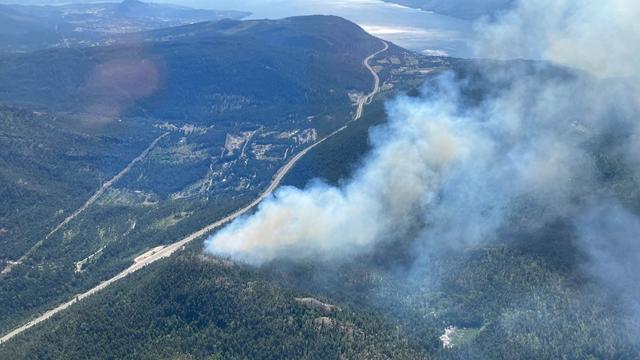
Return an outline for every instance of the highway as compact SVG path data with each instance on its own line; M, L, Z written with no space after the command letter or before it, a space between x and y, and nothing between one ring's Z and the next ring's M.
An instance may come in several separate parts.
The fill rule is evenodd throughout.
M225 224L230 222L253 209L273 192L280 184L289 171L294 167L296 163L310 151L325 141L346 129L350 123L358 120L362 117L365 106L371 103L376 94L380 91L380 78L370 64L371 59L388 50L389 44L383 41L384 47L363 60L363 66L373 75L374 83L372 91L358 100L357 109L353 118L345 125L307 147L293 157L275 173L270 184L254 201L242 208L219 220L191 234L179 241L170 245L157 247L137 257L131 266L118 274L84 293L77 295L71 300L58 306L4 335L0 339L0 344L4 343L27 330L49 319L53 316L65 310L74 304L98 292L116 282L157 261L168 257L191 242L206 235ZM159 137L154 143L160 140Z

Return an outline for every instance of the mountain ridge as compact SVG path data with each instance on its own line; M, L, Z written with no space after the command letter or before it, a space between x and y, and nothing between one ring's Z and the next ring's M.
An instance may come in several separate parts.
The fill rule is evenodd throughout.
M482 17L491 17L502 11L509 9L514 4L515 0L485 0L481 1L471 0L383 0L383 1L426 11L432 11L444 15L467 20L475 20Z
M143 2L136 0L125 0L118 3L105 2L81 4L66 4L53 6L45 5L0 5L0 17L3 21L0 27L0 52L20 52L37 50L54 47L87 46L98 45L108 41L112 36L116 35L206 21L215 21L228 18L237 19L249 16L248 12L232 11L204 10L178 6Z
M371 70L362 61L382 48L382 42L348 21L334 17L321 16L269 21L230 21L202 23L143 33L136 40L126 39L109 45L42 50L23 54L0 55L0 103L21 107L20 116L0 113L0 120L17 123L39 116L93 140L79 144L71 137L62 135L46 140L47 132L37 129L43 147L65 148L56 138L66 138L75 150L52 161L38 153L19 163L0 162L0 172L30 175L7 177L7 186L26 193L13 199L0 231L0 263L13 269L0 280L0 328L10 330L39 312L47 310L125 270L142 253L177 241L248 204L269 184L276 172L311 144L341 128L358 113L373 85L372 68L379 72L380 85L386 93L418 80L422 68L444 67L448 63L440 58L425 58L392 45L384 55L370 61ZM125 169L129 171L96 201L52 236L45 236L77 210L107 180ZM57 200L40 209L38 226L24 226L32 217L32 204L18 199L36 198L43 193ZM33 193L24 181L41 178L41 193ZM72 188L84 188L83 193L71 193L51 180L59 179ZM23 151L0 135L0 140L7 150ZM29 131L23 126L13 137L29 138ZM111 168L104 172L102 160L108 157ZM25 162L51 166L23 167ZM149 149L155 139L161 139L148 154L144 149ZM99 155L101 149L111 149L107 157ZM131 169L124 167L144 155ZM31 299L27 301L15 301L16 296ZM93 180L89 187L81 181ZM97 174L89 180L84 174Z
M176 103L185 92L216 93L230 92L229 96L238 96L254 104L267 104L278 98L289 103L304 103L316 96L339 96L345 101L349 101L344 94L352 89L366 89L370 83L365 72L353 71L361 67L361 59L378 46L379 41L351 22L335 17L319 17L297 17L280 20L265 20L209 22L147 32L108 46L67 49L51 49L29 54L8 55L0 58L3 67L0 71L0 101L42 106L55 111L87 111L86 104L116 99L120 91L124 107L142 103L132 111L162 117L177 118L184 108L201 121L212 111L205 111L204 99L194 98L190 101L202 101L200 114ZM101 77L101 67L107 66L123 74L107 79ZM61 79L47 75L52 67L58 74L68 74ZM341 84L342 89L326 87L326 83ZM143 84L138 93L130 91ZM226 61L233 53L236 61ZM328 67L334 68L329 73L321 70ZM141 77L136 81L131 71ZM294 86L282 86L285 81ZM350 78L356 81L344 81Z

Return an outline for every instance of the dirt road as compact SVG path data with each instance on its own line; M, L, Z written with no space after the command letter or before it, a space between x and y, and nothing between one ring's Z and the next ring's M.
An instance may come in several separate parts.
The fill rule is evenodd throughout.
M15 265L21 264L44 244L44 242L86 210L92 205L110 188L123 177L138 163L142 161L157 144L160 140L169 135L169 133L165 133L153 141L139 156L134 159L121 171L108 181L103 184L82 206L62 221L41 240L35 244L22 256L16 261L9 262L0 274L1 275L9 273Z

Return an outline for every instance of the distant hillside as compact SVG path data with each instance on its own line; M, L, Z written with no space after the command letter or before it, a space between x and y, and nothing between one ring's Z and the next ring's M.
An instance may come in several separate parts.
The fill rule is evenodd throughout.
M91 31L102 31L110 33L129 32L133 30L148 30L156 28L182 25L206 21L215 21L223 19L239 19L251 15L246 12L232 11L204 10L175 5L150 3L137 0L124 0L120 2L73 3L69 4L52 6L31 6L9 5L13 9L45 18L57 18L74 24L76 32Z
M15 258L17 254L24 253L32 243L28 239L39 239L55 225L56 217L67 216L64 209L78 208L95 190L104 179L111 177L123 168L128 160L138 155L159 132L148 133L120 123L114 123L98 128L91 126L84 128L72 120L8 106L0 106L0 197L4 200L0 209L0 245L3 249L0 253L0 259Z
M470 20L476 19L482 16L491 16L499 11L507 9L514 4L514 0L484 0L480 1L476 0L384 0L384 1L398 4L409 7L430 11L449 16Z
M97 3L44 6L28 5L24 2L19 5L0 5L0 52L30 51L40 49L55 47L88 46L100 44L115 34L129 33L207 21L217 21L223 19L240 19L250 14L245 12L229 11L201 10L171 5L147 3L136 0L125 0L120 3Z
M60 5L69 4L70 2L66 0L8 0L0 0L0 4L15 4L19 3L22 5ZM93 3L96 1L88 0L77 0L72 3L83 4L89 3Z
M164 22L168 26L173 26L191 22L213 21L223 19L238 19L250 15L250 13L237 11L204 10L167 4L162 4L148 3L137 0L125 0L120 3L114 4L98 4L108 12L112 12L114 16L143 19L155 20L159 22ZM64 6L63 9L68 8L72 8L77 11L83 9L90 11L95 9L96 3L83 6L79 5L75 5Z
M382 43L352 23L340 18L318 16L277 20L209 22L142 33L132 41L126 36L112 46L69 49L54 49L35 53L0 56L0 101L44 108L49 110L81 113L122 109L119 115L140 115L203 122L220 121L248 111L259 111L266 117L272 109L281 109L283 104L303 106L309 111L330 104L349 105L348 91L366 91L371 85L370 75L363 71L361 63L365 56L380 48Z
M207 22L116 37L111 45L46 50L0 56L0 103L11 105L1 112L0 143L5 152L0 167L6 201L0 205L0 267L12 270L0 276L0 332L4 332L128 267L137 256L151 248L172 243L251 202L269 184L275 172L299 152L353 118L359 97L372 90L373 78L362 60L383 48L383 43L346 19L327 16L312 16L279 20ZM385 94L418 84L429 74L448 65L447 59L423 57L390 44L389 50L369 62L378 71ZM75 211L107 181L141 155L161 135L161 141L82 213L48 237L48 233Z
M58 31L70 31L72 26L59 19L44 19L26 12L19 11L12 7L4 5L0 5L0 52L7 51L27 51L36 48L44 48L58 44L62 41Z

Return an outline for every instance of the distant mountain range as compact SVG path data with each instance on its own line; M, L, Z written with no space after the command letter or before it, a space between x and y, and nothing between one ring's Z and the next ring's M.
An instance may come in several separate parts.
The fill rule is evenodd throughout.
M77 45L92 46L116 34L129 33L207 21L217 21L223 19L238 19L251 15L247 12L231 11L201 10L171 5L146 3L136 0L125 0L120 3L96 3L49 6L21 5L0 5L0 50L5 52L28 51L53 47L68 47Z
M493 16L496 12L507 9L514 4L514 0L426 0L384 0L385 2L394 3L405 6L420 9L427 11L432 11L440 14L463 19L473 20L483 16Z
M219 108L232 99L243 100L243 110L276 108L283 104L313 104L320 99L329 103L342 102L348 106L347 92L353 89L367 90L371 80L367 73L360 71L362 59L381 45L381 41L371 36L356 25L341 18L318 16L273 20L207 22L140 33L133 36L113 36L109 46L82 47L70 49L51 49L34 53L8 55L0 59L0 101L68 112L83 112L96 105L110 109L125 103L129 115L147 114L159 118L187 118L191 121L209 121L210 117L220 115ZM155 82L154 91L137 93L133 85L151 80Z

